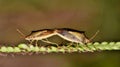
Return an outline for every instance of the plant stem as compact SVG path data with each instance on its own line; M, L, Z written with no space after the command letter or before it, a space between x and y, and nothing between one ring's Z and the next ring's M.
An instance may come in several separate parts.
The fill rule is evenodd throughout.
M19 45L15 47L9 46L1 46L0 49L0 53L23 53L34 52L38 53L37 52L41 53L48 52L46 53L57 52L55 53L60 52L64 52L62 53L67 52L71 52L69 53L74 52L92 52L100 50L102 51L103 50L120 50L120 42L111 42L107 43L109 42L105 42L99 43L100 42L96 42L94 43L80 44L72 44L75 46L68 46L70 47L66 46L61 46L57 47L53 46L46 47L42 46L36 46L24 44L19 44Z

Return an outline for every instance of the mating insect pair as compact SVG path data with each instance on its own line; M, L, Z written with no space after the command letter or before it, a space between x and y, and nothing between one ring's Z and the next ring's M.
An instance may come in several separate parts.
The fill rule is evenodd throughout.
M54 29L44 29L30 32L32 33L27 36L24 35L21 31L17 29L18 32L25 37L25 40L27 40L31 42L31 45L33 41L36 41L36 46L39 39L40 40L44 42L52 44L56 44L56 45L58 44L49 41L46 39L55 35L56 35L64 39L73 43L78 43L83 44L91 42L91 40L95 37L98 32L97 30L96 34L91 38L89 40L86 36L84 31L80 31L72 29L66 28L58 28Z

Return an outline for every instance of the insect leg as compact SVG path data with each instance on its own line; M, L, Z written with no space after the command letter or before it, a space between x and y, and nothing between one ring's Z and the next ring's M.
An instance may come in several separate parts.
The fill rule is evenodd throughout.
M38 46L38 40L35 41L35 46Z
M71 42L67 47L69 47L73 45L74 43L75 42Z
M34 41L35 40L33 40L29 40L30 44L31 46Z
M76 43L76 46L79 47L79 45L82 43Z
M59 45L56 43L51 42L47 40L40 40L46 43L58 45L57 46Z

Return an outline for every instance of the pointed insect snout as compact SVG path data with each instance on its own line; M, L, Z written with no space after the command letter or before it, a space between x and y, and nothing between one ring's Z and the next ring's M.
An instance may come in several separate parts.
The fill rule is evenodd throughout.
M30 40L29 37L25 37L25 40Z
M33 40L33 37L29 36L25 37L25 40Z

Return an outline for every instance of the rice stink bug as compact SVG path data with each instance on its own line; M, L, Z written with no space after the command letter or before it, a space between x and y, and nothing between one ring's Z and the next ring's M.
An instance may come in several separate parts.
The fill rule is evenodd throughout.
M94 34L96 35L94 35L89 39L87 38L84 31L80 31L68 28L57 28L53 29L44 29L30 32L32 33L27 36L25 36L18 28L17 30L23 37L24 35L25 40L27 40L31 42L31 45L33 41L36 41L36 45L37 45L37 41L40 40L47 43L54 44L58 45L58 44L48 41L47 38L51 37L55 35L56 35L64 39L73 43L74 41L74 43L78 43L83 44L91 42L92 39L98 34L99 30ZM42 40L45 39L47 40Z
M37 45L38 40L40 40L44 42L52 44L56 44L57 46L57 44L49 41L45 38L48 38L54 35L56 35L56 33L51 29L45 29L34 31L30 32L32 33L26 36L18 29L16 30L26 39L24 40L28 40L30 43L31 45L33 41L36 41L36 47ZM46 39L46 40L44 40L42 39Z
M68 28L61 28L57 29L57 32L58 30L57 35L66 40L71 42L83 44L91 42L92 39L98 34L99 30L89 39L87 38L84 31L80 31Z

